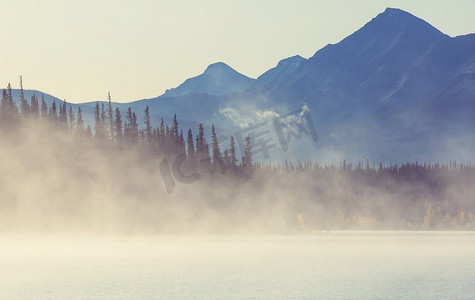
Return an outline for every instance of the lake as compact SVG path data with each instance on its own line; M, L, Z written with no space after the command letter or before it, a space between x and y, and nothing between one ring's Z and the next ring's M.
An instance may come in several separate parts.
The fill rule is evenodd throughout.
M441 299L473 299L475 294L475 232L329 232L324 234L293 236L264 236L134 237L0 237L0 299L184 299Z

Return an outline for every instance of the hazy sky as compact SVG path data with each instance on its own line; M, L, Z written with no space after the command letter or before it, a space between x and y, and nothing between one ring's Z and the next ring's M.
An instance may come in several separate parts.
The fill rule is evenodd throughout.
M108 0L85 0L77 1L55 0L0 0L1 13L0 20L0 86L6 86L10 81L15 89L19 86L19 76L23 75L24 87L30 89L37 89L72 102L104 100L109 89L114 101L123 102L159 96L168 88L175 87L188 78L202 73L209 63L223 61L241 73L254 78L277 64L280 59L299 54L307 58L319 49L329 43L335 43L358 29L387 7L401 8L429 22L443 32L453 36L475 32L475 0L434 1L419 0L397 1L373 0L360 1L348 0L326 0L263 1L253 0L225 1L221 0L187 1L138 0L132 1Z

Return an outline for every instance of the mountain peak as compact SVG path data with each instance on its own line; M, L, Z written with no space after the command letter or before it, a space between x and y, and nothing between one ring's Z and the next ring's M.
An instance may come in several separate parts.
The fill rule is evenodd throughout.
M387 32L403 32L401 31L410 32L413 34L420 35L431 39L435 38L439 38L445 35L437 29L422 19L419 18L406 11L396 8L386 8L385 11L379 14L371 21L363 27L374 27Z
M204 72L205 74L210 72L219 71L231 71L236 72L235 70L228 65L223 62L215 62L217 63L210 64L206 69Z
M393 14L393 15L397 14L406 15L414 17L414 16L407 12L398 8L395 8L387 7L383 13L384 14Z
M254 79L248 77L238 72L223 62L215 62L217 63L210 64L201 75L188 79L178 87L173 89L167 90L165 94L167 96L184 96L196 93L212 95L222 95L240 92L250 87L254 81Z

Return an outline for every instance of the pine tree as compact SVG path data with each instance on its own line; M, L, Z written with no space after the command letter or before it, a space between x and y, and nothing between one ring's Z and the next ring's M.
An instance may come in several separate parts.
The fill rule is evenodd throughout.
M81 107L78 108L76 124L75 129L75 134L78 136L82 136L85 131L84 127L84 123L82 115L82 111Z
M190 159L196 159L196 155L194 145L193 137L191 128L189 128L187 138L187 157Z
M196 151L197 155L200 155L204 150L204 128L202 123L200 123L198 127L198 134L196 138Z
M94 111L94 117L95 121L94 125L95 131L95 138L98 139L104 139L105 135L104 130L103 132L104 127L102 123L102 121L99 103L97 101L96 104Z
M20 122L20 117L18 109L14 101L13 102L12 89L10 83L9 83L6 90L3 95L4 101L3 110L2 108L3 120L4 126L7 131L13 130L14 128L18 128L18 126Z
M120 111L118 107L116 107L115 112L114 129L115 135L115 139L117 143L121 143L123 136L122 122L121 115Z
M22 116L24 119L28 117L30 109L30 107L25 97L24 96L24 91L22 81L22 76L20 76L20 102L21 112Z
M159 148L164 148L165 144L165 127L163 117L161 118L161 122L159 130Z
M212 148L213 157L212 155L213 162L213 164L216 168L216 166L221 166L222 164L222 156L220 150L220 149L214 124L213 123L211 128Z
M178 115L174 114L173 122L171 130L171 135L174 141L177 142L178 140L178 125L177 116Z
M135 144L138 140L138 127L137 120L135 112L132 112L131 107L129 107L126 113L126 121L124 127L124 137L126 141L130 144Z
M152 144L152 129L149 111L149 107L147 106L144 112L144 119L145 129L144 133L146 141L151 148Z
M100 115L102 127L103 135L104 139L108 138L110 135L108 123L108 119L107 117L104 103L101 103L101 115Z
M230 149L229 153L230 155L229 160L229 164L231 169L235 169L237 166L237 160L235 144L234 136L231 136L230 139Z
M112 142L114 139L115 134L114 129L113 111L110 92L108 92L108 100L107 113L108 117L109 133L109 137Z

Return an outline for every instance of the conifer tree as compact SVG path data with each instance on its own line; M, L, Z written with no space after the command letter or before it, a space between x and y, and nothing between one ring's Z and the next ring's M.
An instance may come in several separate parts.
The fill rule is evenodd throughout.
M81 107L78 107L77 117L75 129L75 132L77 136L82 136L85 131L84 127L84 123L82 115L82 111Z
M178 115L174 114L173 122L171 130L172 141L173 139L176 143L178 140L178 125L177 116Z
M198 156L203 152L204 152L204 128L202 123L200 123L198 127L198 134L196 138L196 152ZM200 158L199 156L198 158Z
M234 136L231 136L230 139L230 147L229 156L230 154L229 160L229 164L231 169L235 169L237 166L237 160L235 144Z
M193 137L191 128L189 128L187 136L187 157L190 159L196 159L196 153L195 153Z
M152 144L152 129L149 111L149 107L147 106L144 112L144 118L145 130L144 132L146 143L148 143L150 147Z
M134 144L137 142L139 133L138 131L138 127L136 115L131 109L131 107L129 107L126 113L126 120L124 128L124 137L126 141L130 144Z
M96 104L94 111L94 117L95 121L94 125L95 131L95 138L98 139L104 139L105 135L104 131L104 127L102 123L102 121L99 103L97 101Z
M220 150L220 149L214 124L213 123L211 128L212 148L212 153L213 165L216 166L220 166L222 163L222 156Z
M30 107L24 95L24 91L22 81L22 76L20 76L20 102L21 112L22 116L24 119L28 117L30 109Z
M107 111L109 130L109 137L112 142L114 139L115 134L114 131L114 127L113 110L111 100L111 96L109 91L108 94L108 102Z
M108 119L107 117L104 103L101 103L101 113L100 115L102 128L103 136L104 139L110 137L109 127L108 124Z
M115 139L117 143L121 143L123 136L122 122L121 115L120 111L118 107L116 107L115 112L114 129L115 135Z
M161 118L161 122L159 130L159 147L164 148L165 142L165 127L163 117Z

